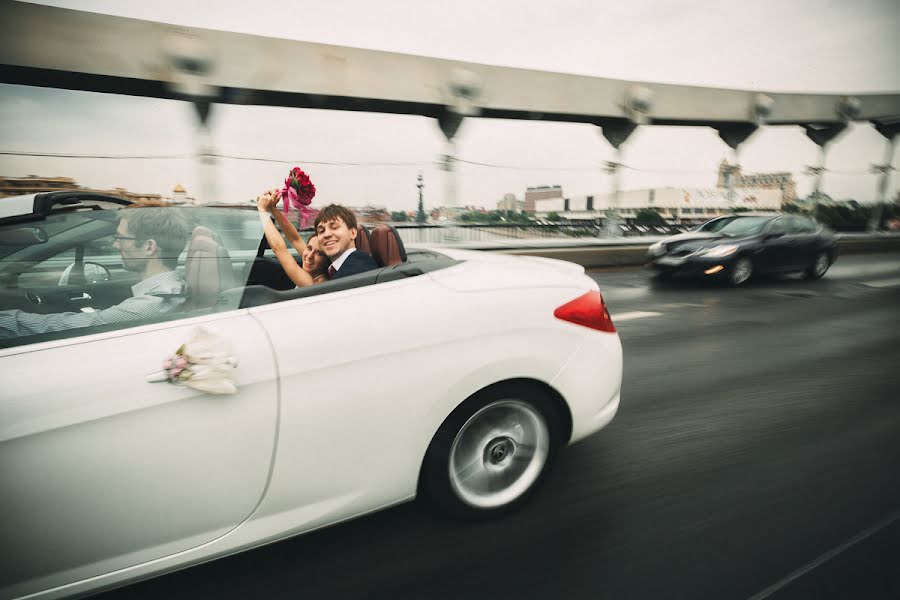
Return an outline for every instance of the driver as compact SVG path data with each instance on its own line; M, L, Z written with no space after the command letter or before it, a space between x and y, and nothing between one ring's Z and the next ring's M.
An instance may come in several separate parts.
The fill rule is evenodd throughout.
M118 224L113 247L119 250L124 269L140 273L141 281L132 286L132 296L119 304L102 310L48 314L37 314L14 310L0 310L0 340L49 332L151 318L170 312L184 302L185 283L183 277L176 269L179 256L184 248L189 236L189 225L179 211L158 207L133 207L125 210Z

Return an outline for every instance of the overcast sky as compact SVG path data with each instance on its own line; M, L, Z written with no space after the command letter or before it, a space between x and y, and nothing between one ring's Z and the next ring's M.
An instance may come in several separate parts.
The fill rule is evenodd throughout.
M120 2L115 0L69 0L39 3L184 25L526 68L569 72L621 79L780 91L841 93L900 92L900 4L897 0L823 1L593 1L459 0L449 3L397 0L264 1L248 4L201 1ZM443 173L433 165L445 142L434 120L421 117L241 106L218 106L212 118L214 145L222 153L300 161L320 190L315 204L331 202L413 209L417 201L416 174L425 175L427 206L443 204ZM194 145L191 107L179 102L0 85L0 150L110 154L190 154ZM468 119L456 138L460 159L521 168L460 167L460 203L491 207L506 192L521 196L528 185L561 184L567 196L607 192L611 182L599 167L614 154L597 129L589 125ZM712 129L643 127L623 146L624 188L714 186L718 162L731 154ZM0 175L67 175L86 185L168 194L177 182L198 192L197 171L191 160L118 161L0 156ZM884 160L885 140L867 124L855 124L829 150L824 190L833 196L873 200L877 181L868 171L871 164ZM740 158L746 172L792 171L804 196L813 182L802 170L817 161L817 148L798 127L761 129L742 146ZM222 198L236 201L252 197L260 189L278 184L292 165L223 160L218 169ZM399 166L318 165L314 162L403 163ZM890 195L900 190L900 176L893 174Z

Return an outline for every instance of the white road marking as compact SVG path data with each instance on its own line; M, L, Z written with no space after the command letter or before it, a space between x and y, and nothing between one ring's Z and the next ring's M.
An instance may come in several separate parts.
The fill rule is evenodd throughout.
M815 569L851 547L890 525L900 517L900 509L889 515L883 520L864 530L840 545L826 552L811 562L778 581L760 592L752 596L747 600L764 600L799 578Z
M863 282L863 284L872 287L880 288L885 287L890 287L900 285L900 278L891 279L874 281Z
M634 311L632 312L628 312L611 315L613 322L616 322L629 320L649 317L660 316L663 314L658 312L652 312Z

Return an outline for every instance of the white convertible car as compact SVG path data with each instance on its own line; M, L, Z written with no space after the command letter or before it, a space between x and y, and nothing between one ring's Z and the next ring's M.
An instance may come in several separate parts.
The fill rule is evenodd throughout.
M196 229L177 266L189 285L172 312L111 322L82 317L39 331L7 324L45 319L22 313L92 315L129 298L137 278L113 243L123 200L80 192L58 192L0 200L0 516L3 525L0 597L55 597L85 594L296 535L420 496L456 515L479 518L497 515L520 505L541 480L559 447L598 431L612 420L618 407L622 374L621 344L595 282L577 265L561 261L444 249L405 249L392 229L384 225L358 241L382 266L375 271L295 290L265 247L257 211L223 207L158 208L181 211ZM175 377L178 359L196 374L196 380Z

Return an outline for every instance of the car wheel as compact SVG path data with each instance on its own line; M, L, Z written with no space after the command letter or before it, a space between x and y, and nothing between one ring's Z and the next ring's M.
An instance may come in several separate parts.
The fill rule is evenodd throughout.
M819 252L813 262L808 268L805 273L806 277L810 279L817 279L822 277L826 273L830 266L831 262L828 253L824 252Z
M740 257L732 264L728 279L729 283L734 286L738 286L743 284L752 276L753 270L753 262L747 257Z
M485 394L473 396L459 407L445 420L432 441L423 464L420 483L424 495L445 512L452 516L470 519L484 519L506 513L521 506L542 480L556 453L559 442L559 423L555 409L545 396L536 393L531 389L515 386Z

